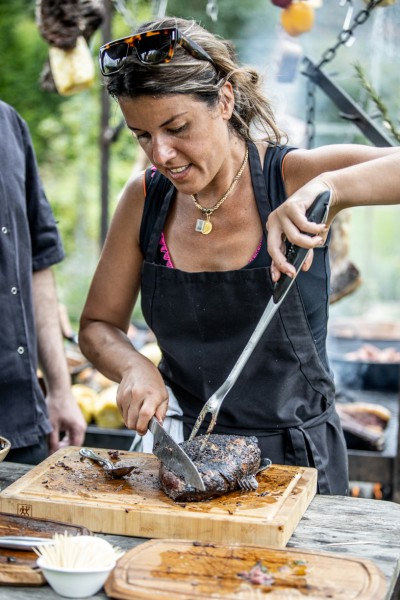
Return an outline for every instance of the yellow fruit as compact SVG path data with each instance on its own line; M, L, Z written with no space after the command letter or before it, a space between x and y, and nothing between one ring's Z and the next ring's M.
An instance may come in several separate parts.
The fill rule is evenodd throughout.
M142 354L146 357L157 367L161 360L162 356L161 350L156 342L151 342L143 346L139 351Z
M307 1L301 1L297 2L293 2L287 9L282 10L281 17L281 22L282 26L287 33L292 36L297 36L309 31L312 27L314 23L315 12L313 7Z
M83 36L78 36L75 47L71 49L64 49L51 45L49 49L49 58L53 79L59 95L68 95L76 93L91 87L95 80L95 70L91 54L85 39Z
M97 391L100 391L112 385L114 382L103 375L98 371L92 367L87 367L77 374L75 378L75 382L87 385Z
M124 426L124 422L116 403L116 397L118 385L114 384L98 393L96 401L94 405L94 419L97 426L102 428L111 429L116 429Z
M86 385L82 384L75 384L71 386L72 392L77 401L79 407L84 417L87 424L93 420L94 407L97 397L97 392L93 389Z

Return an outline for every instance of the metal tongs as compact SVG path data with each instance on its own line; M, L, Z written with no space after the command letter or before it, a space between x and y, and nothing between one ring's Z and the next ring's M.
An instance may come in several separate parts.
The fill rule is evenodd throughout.
M113 463L109 460L97 454L88 448L81 448L79 453L82 457L87 458L98 463L102 465L104 471L116 479L121 478L127 475L135 469L135 465L117 465Z
M289 291L295 280L310 250L288 243L286 254L286 258L296 269L296 274L292 277L282 274L278 282L274 285L273 294L253 333L226 380L211 397L207 400L198 417L189 438L191 441L196 435L207 414L211 413L211 420L200 449L202 452L215 425L223 401L235 383L265 330ZM317 223L325 223L328 215L331 191L327 190L318 195L306 213L308 220Z

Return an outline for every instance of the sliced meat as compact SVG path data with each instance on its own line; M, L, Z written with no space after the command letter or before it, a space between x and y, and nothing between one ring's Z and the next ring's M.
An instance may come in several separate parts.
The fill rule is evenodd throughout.
M199 491L189 485L182 479L162 464L160 468L160 483L163 490L168 496L177 501L201 501L216 497L239 488L237 479L247 476L254 475L259 467L261 455L256 436L247 437L241 436L211 434L202 453L199 453L204 436L197 436L191 441L186 441L180 444L186 453L196 465L205 485L205 491Z

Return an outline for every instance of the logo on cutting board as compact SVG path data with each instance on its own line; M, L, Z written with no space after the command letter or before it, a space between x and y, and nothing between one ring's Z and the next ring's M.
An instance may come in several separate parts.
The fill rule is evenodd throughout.
M32 517L32 505L26 504L17 504L17 513L19 516L28 517Z

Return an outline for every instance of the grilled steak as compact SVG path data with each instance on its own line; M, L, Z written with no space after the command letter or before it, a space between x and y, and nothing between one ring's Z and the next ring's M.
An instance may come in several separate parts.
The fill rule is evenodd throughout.
M203 480L206 490L202 491L197 490L189 485L182 479L162 464L160 468L160 481L163 491L175 501L202 501L225 494L238 488L238 479L246 476L250 476L255 474L260 464L260 451L256 437L246 437L240 436L211 434L202 453L198 454L204 436L197 436L191 441L186 441L180 444L183 449L196 466Z

